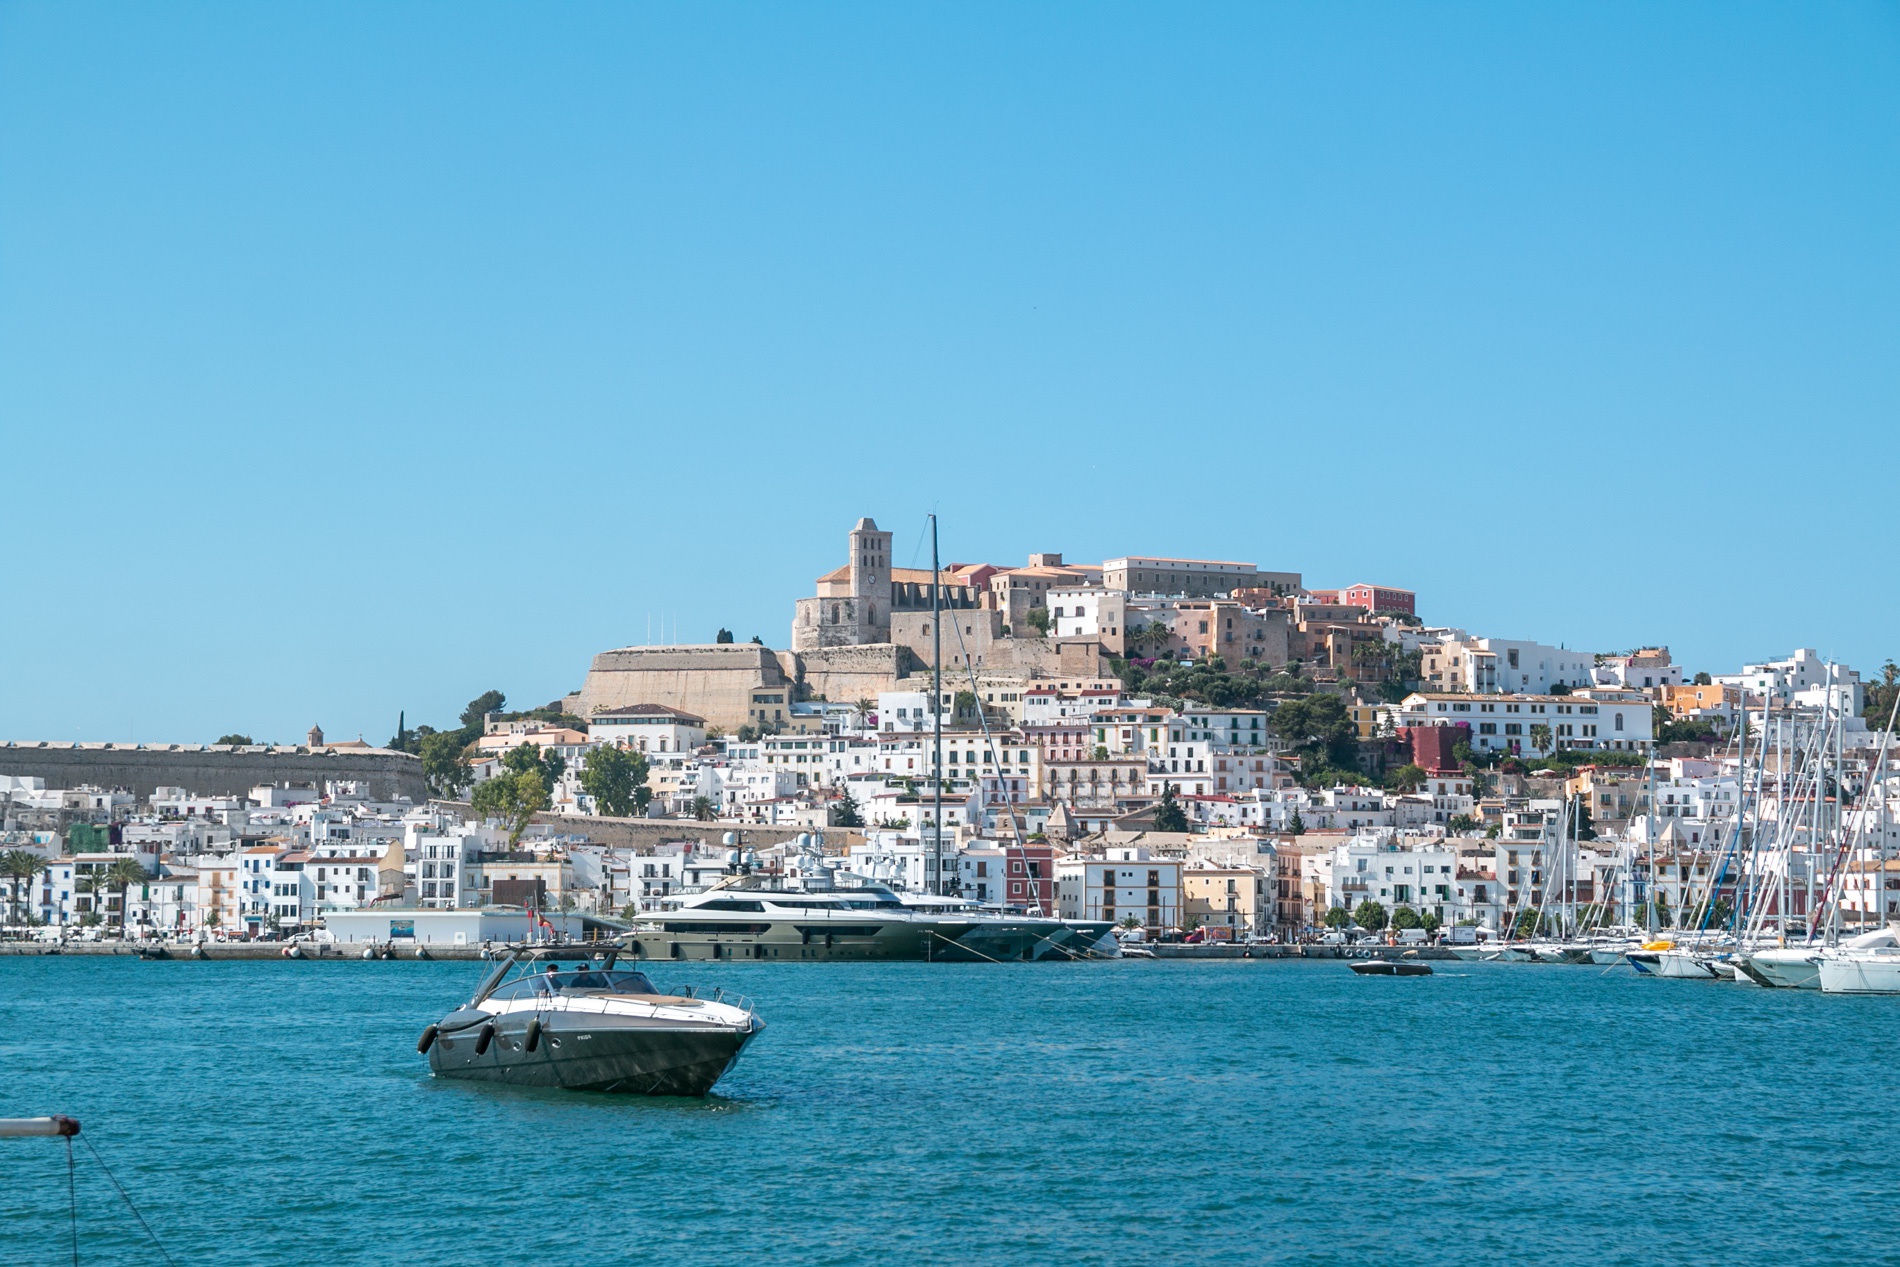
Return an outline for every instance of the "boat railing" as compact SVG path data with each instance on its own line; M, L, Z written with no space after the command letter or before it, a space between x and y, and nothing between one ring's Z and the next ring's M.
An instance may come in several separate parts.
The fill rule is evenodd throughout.
M722 987L716 987L706 1000L739 1009L749 1015L756 1014L753 1002L748 995L736 994L727 994ZM693 985L682 985L669 992L674 997L693 999L698 998Z

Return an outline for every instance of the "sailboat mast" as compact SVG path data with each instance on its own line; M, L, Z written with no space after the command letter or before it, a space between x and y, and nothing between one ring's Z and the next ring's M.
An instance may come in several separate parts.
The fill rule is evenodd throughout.
M932 869L929 879L931 893L938 895L943 893L942 875L943 855L942 840L943 810L942 791L944 775L942 741L941 614L941 576L938 549L937 516L933 513L929 516L931 529L932 559L933 719L933 824Z
M1657 914L1655 906L1658 883L1655 848L1655 817L1657 812L1655 797L1655 754L1653 743L1649 755L1647 799L1648 806L1645 818L1645 831L1648 859L1646 894L1646 926L1650 941L1654 941L1657 928Z

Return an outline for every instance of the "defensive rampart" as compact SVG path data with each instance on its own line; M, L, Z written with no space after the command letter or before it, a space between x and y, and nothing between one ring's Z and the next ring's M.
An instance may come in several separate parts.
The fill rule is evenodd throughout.
M594 658L580 694L581 715L637 704L658 704L688 711L729 732L749 722L784 720L795 688L772 651L754 644L715 644L690 646L635 646L600 652Z
M11 742L0 745L0 775L43 778L48 788L69 789L84 785L125 789L146 798L159 786L180 787L199 795L240 795L259 785L353 781L367 784L370 797L388 800L406 796L419 803L428 797L420 760L411 754L381 749L322 748L255 746Z

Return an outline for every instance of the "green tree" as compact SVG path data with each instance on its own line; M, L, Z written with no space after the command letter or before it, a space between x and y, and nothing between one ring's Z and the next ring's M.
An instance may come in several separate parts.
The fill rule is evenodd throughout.
M1317 694L1281 703L1269 720L1269 729L1302 757L1303 766L1320 763L1347 770L1356 768L1358 753L1357 728L1339 695Z
M1865 689L1865 703L1863 714L1870 729L1878 731L1886 729L1895 712L1895 700L1900 697L1900 666L1889 660L1881 669L1882 681Z
M539 769L509 771L484 781L474 789L471 804L474 811L482 816L500 819L510 827L509 845L516 845L535 814L548 807L548 792Z
M1343 929L1351 923L1351 914L1344 906L1332 906L1326 912L1323 918L1323 922L1326 927L1334 929Z
M250 746L254 744L254 740L250 736L238 733L230 733L222 736L216 741L216 745L245 746Z
M1527 938L1548 931L1550 922L1535 909L1528 908L1521 910L1515 922L1515 930L1517 938Z
M1305 834L1306 829L1302 817L1296 807L1284 830L1284 834L1297 837Z
M596 746L587 756L579 780L582 791L593 798L600 813L615 817L643 815L652 795L648 782L649 763L643 754L608 744Z
M832 825L847 828L862 828L864 824L859 804L852 795L850 789L846 787L839 801L832 809L831 818Z
M1360 902L1353 910L1353 921L1361 928L1375 932L1382 930L1387 924L1387 913L1383 905L1369 898Z
M717 632L715 639L715 644L730 644L734 642L734 635L730 630L722 627Z
M424 777L434 794L446 797L456 797L466 791L473 779L473 774L462 755L467 744L460 731L428 734L420 740L420 755Z
M1529 736L1533 749L1541 753L1550 752L1552 743L1552 732L1549 724L1537 723L1530 727Z
M761 637L755 634L749 640L750 644L754 645L763 646L765 645Z
M715 819L716 815L713 805L707 797L697 795L692 801L692 816L699 821L711 821Z
M1712 904L1709 913L1706 926L1712 928L1720 928L1726 926L1732 918L1734 913L1733 904L1727 896L1718 896Z
M129 920L129 889L133 884L143 885L150 877L147 871L135 858L126 857L114 861L107 869L104 876L106 884L119 888L121 900L121 939L127 934Z
M1422 921L1420 914L1408 905L1401 904L1394 909L1391 916L1391 923L1394 928L1403 930L1421 927Z
M507 701L504 693L498 690L489 690L471 700L460 716L462 726L475 732L464 743L470 742L481 733L485 718L488 713L501 711Z
M523 743L507 751L502 758L502 767L516 774L532 774L541 781L544 798L551 798L552 792L566 771L566 759L551 748L544 749L535 744Z
M1050 615L1047 607L1031 607L1026 615L1026 622L1035 633L1037 637L1046 637L1050 627Z
M1469 815L1461 814L1453 815L1446 825L1447 832L1453 835L1458 835L1475 830L1479 825L1478 820Z
M1416 791L1426 780L1428 776L1425 770L1414 763L1409 763L1388 772L1383 783L1387 789L1404 792Z
M1705 671L1696 673L1693 678L1693 684L1699 686L1710 686L1714 684L1710 674Z
M1420 914L1420 925L1428 935L1435 935L1442 925L1442 920L1436 911L1428 909Z
M1159 832L1186 832L1188 828L1187 816L1181 806L1176 802L1174 784L1164 784L1162 796L1156 807L1154 815L1154 831Z
M1575 825L1574 834L1576 839L1582 841L1591 841L1597 838L1587 796L1579 795L1575 801Z
M9 882L11 903L14 923L20 923L23 891L30 896L32 878L47 868L46 862L38 855L23 849L11 849L0 854L0 876L4 876Z

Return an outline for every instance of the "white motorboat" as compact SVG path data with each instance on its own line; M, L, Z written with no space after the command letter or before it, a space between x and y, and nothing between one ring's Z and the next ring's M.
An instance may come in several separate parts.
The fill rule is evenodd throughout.
M1842 994L1900 994L1900 938L1891 927L1859 936L1822 955L1817 966L1821 990L1825 993Z
M487 977L469 1002L425 1029L418 1044L436 1076L543 1087L670 1096L705 1096L764 1026L744 999L696 998L690 989L661 995L644 973L616 968L618 947L589 944L517 947ZM575 964L573 970L561 971L562 959Z

